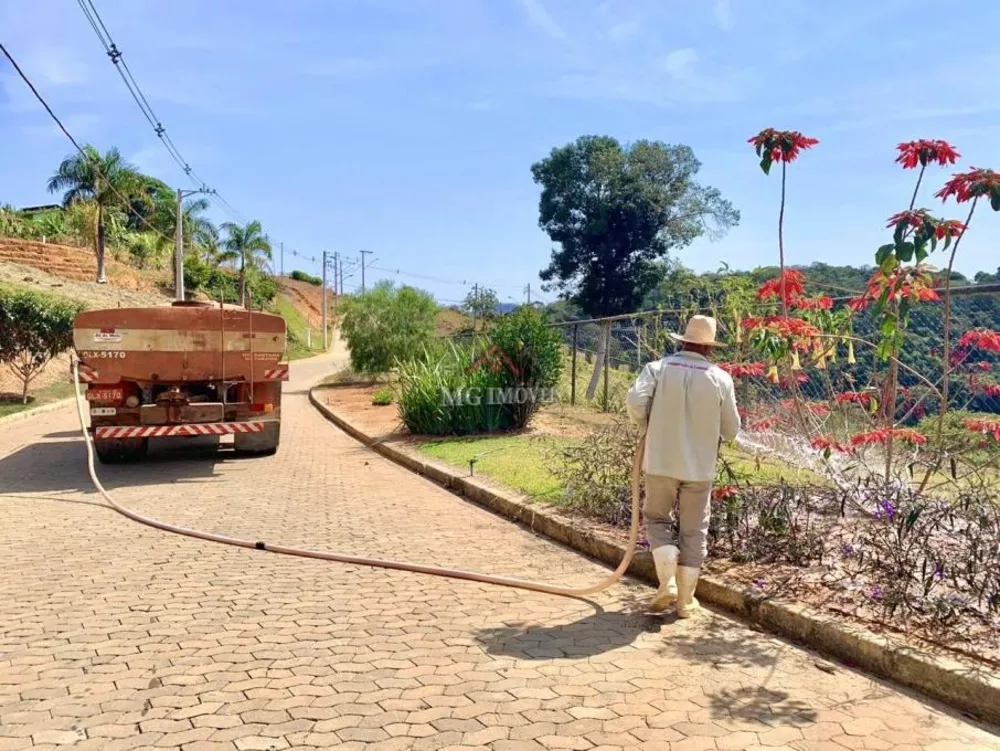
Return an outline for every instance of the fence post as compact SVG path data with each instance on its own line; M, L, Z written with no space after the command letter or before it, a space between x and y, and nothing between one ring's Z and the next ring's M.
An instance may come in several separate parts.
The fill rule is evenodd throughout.
M609 411L609 372L610 360L611 338L611 331L612 327L609 322L606 334L606 342L604 354L604 361L603 365L604 369L603 397L604 405L604 411Z
M573 328L572 347L571 383L571 405L575 405L576 401L576 384L577 362L578 332L578 324L574 324Z

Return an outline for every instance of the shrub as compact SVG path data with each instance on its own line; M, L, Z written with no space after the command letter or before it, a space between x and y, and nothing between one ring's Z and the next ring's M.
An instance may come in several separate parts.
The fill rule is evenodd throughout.
M393 394L391 390L387 388L382 388L373 395L372 404L376 406L386 406L391 404L393 400Z
M82 306L67 299L29 291L16 291L0 288L0 361L6 364L21 381L23 403L27 404L30 383L51 359L72 345L72 331L73 319Z
M293 270L290 275L292 279L308 283L317 286L321 286L323 282L321 278L300 270Z
M222 300L229 303L237 303L239 299L239 279L236 274L200 259L192 255L185 257L184 268L185 286L189 289L202 291L215 301ZM246 270L246 283L254 308L260 309L272 302L278 291L277 282L272 278L249 266Z
M409 286L397 287L391 282L381 282L368 292L345 299L342 304L341 329L348 343L352 368L357 372L375 373L386 372L400 363L423 357L431 346L434 334L437 305L429 294Z
M399 391L398 406L401 419L412 433L435 435L464 434L493 431L508 428L513 424L510 410L506 404L489 403L488 389L501 387L502 376L487 368L475 368L471 367L487 346L483 340L462 345L449 341L440 356L433 357L429 354L401 363L399 367ZM462 393L477 394L480 398L465 401L455 396Z
M501 318L488 336L491 351L506 357L499 370L502 377L502 386L515 388L548 389L555 387L559 382L563 366L562 349L562 335L560 331L548 325L543 314L535 307L524 306ZM540 403L536 398L511 405L514 427L522 428L527 425Z

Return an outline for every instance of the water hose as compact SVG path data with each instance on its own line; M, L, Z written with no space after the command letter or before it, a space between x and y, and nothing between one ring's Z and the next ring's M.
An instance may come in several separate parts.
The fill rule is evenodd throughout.
M113 509L131 520L163 531L212 542L285 555L363 566L396 570L497 585L572 598L579 598L595 594L612 586L624 576L634 557L639 531L639 507L641 472L646 433L640 435L634 460L631 485L632 501L632 516L629 537L625 553L617 569L603 580L592 586L580 588L562 587L546 583L498 576L462 570L357 556L348 554L297 548L268 543L258 540L243 539L186 528L148 517L119 504L103 486L96 473L92 437L88 430L80 388L78 359L74 357L72 363L78 415L86 447L89 476L98 492Z

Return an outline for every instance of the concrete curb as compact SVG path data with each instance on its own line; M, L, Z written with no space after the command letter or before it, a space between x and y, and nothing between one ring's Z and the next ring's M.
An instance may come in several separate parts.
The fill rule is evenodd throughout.
M893 637L879 635L825 615L802 604L767 597L710 575L700 578L696 595L705 602L715 604L766 630L805 645L849 665L913 689L977 718L1000 724L1000 676L981 667L933 655ZM377 441L318 399L314 392L332 390L338 386L316 386L309 390L309 401L332 423L375 452L473 502L609 566L616 567L624 555L624 547L608 535L574 526L571 519L545 507L537 507L511 496L505 495L473 478L459 476L449 467L425 461L417 452ZM638 550L627 574L654 585L657 579L650 554Z
M68 397L68 398L60 400L2 417L0 417L0 429L8 424L57 410L75 403L75 397Z

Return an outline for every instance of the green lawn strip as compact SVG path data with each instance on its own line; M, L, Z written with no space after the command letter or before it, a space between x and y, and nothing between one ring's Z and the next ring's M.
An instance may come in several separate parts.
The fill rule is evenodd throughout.
M421 453L444 462L462 470L464 475L468 475L470 470L470 460L475 460L472 470L475 475L481 475L523 493L532 499L552 503L559 503L564 498L559 480L550 471L547 453L571 443L570 439L551 436L503 435L453 438L432 440L418 446Z
M32 392L33 400L29 404L0 402L0 417L2 417L32 409L73 396L73 384L61 382L52 384Z
M289 360L299 359L312 356L322 351L322 329L313 329L313 345L312 350L306 346L307 337L308 321L285 295L279 295L275 298L274 305L275 311L285 319L289 336L289 343L287 355Z

